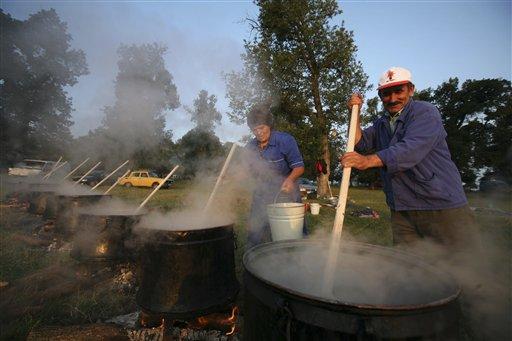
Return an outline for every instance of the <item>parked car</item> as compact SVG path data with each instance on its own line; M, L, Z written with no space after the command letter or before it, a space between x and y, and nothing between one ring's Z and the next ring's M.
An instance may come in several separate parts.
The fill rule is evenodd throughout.
M17 163L15 166L8 169L8 174L12 176L31 176L35 175L44 174L48 172L52 169L55 164L55 161L38 160L30 159L26 159L21 162Z
M299 178L298 180L299 184L299 188L302 194L306 196L316 195L317 191L317 186L314 181L304 178Z
M93 171L83 178L80 182L80 184L84 184L93 187L101 181L106 175L104 171L100 170L93 170ZM83 175L81 176L75 176L73 177L73 181L78 181Z
M119 185L127 187L133 187L131 186L140 187L152 187L154 188L164 181L164 179L159 177L156 173L150 171L144 170L139 170L133 172L119 181ZM171 186L172 180L167 180L165 184L161 188L167 188Z

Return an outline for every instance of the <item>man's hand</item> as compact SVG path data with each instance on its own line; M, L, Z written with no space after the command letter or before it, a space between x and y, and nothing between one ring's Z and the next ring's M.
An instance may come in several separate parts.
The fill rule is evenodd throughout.
M369 168L380 167L384 166L381 159L375 154L364 156L356 152L348 152L341 157L340 161L342 166L346 168L349 167L355 168L359 170L364 170Z
M281 191L285 192L286 193L291 193L294 188L294 181L289 178L286 178L283 182L281 187Z
M360 111L363 104L363 99L362 95L358 93L353 93L347 104L350 111L354 105L357 105L359 107L359 111Z

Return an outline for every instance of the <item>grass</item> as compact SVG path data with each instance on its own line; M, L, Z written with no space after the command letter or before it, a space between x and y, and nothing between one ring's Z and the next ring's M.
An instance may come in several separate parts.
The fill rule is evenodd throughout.
M136 310L135 293L115 290L107 283L78 289L73 294L43 303L43 308L35 313L29 312L13 321L3 321L0 330L0 340L24 339L33 327L45 325L65 325L91 323ZM43 222L39 218L30 215L18 209L2 208L0 213L0 281L14 283L29 275L57 264L70 268L78 266L66 252L49 252L40 247L29 247L16 239L15 235L21 233L31 235L34 226ZM359 188L350 188L349 193L349 202L344 227L344 237L360 241L387 246L392 245L390 216L382 191ZM148 209L168 211L178 210L192 206L203 207L213 183L194 188L191 182L181 181L174 184L170 189L160 190L147 205ZM242 283L242 259L245 249L247 217L249 209L250 193L238 192L235 198L225 189L230 187L226 186L219 192L216 202L222 205L229 205L235 212L234 230L236 235L236 244L235 257L237 277ZM484 234L493 239L497 245L506 249L509 257L512 249L511 216L483 210L476 212ZM311 234L327 234L332 228L335 213L334 209L323 205L319 215L306 214L307 225ZM470 193L468 197L472 206L496 209L510 212L510 197L481 195L481 193ZM116 187L110 194L133 204L140 204L152 189ZM369 207L379 212L380 219L361 218L350 215L351 211L359 209ZM0 197L4 203L7 197L5 191ZM327 203L322 200L311 199L310 202ZM510 262L506 255L499 261ZM238 302L242 306L242 295L239 295ZM23 302L23 294L18 298Z

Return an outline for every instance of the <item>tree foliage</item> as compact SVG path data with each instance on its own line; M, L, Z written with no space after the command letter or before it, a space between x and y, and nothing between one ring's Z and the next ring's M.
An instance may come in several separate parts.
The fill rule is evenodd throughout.
M64 88L76 84L80 76L88 73L84 51L71 48L71 36L67 31L67 24L61 21L55 10L51 9L37 12L24 21L17 20L0 10L0 25L1 29L0 50L1 69L0 84L0 104L1 112L0 123L2 127L1 140L1 163L11 163L24 157L56 158L66 150L72 139L70 131L72 106L71 100Z
M510 81L501 79L467 80L460 86L458 78L451 78L434 89L429 88L418 93L417 98L431 102L439 108L447 134L447 142L451 151L451 155L461 174L463 180L468 187L474 187L479 171L486 168L488 172L498 173L512 181L511 161L512 161L510 138L512 134L512 90Z
M196 176L198 173L205 174L216 172L219 163L218 160L224 156L224 149L218 137L213 132L201 129L195 128L185 134L181 139L177 141L177 149L179 161L183 168L184 173L191 177Z
M171 156L164 152L172 149L172 133L165 130L165 112L179 107L179 97L172 76L165 66L163 56L166 52L166 48L155 43L140 45L121 45L118 51L119 57L118 66L119 70L115 82L115 89L116 99L115 104L104 108L105 115L102 126L90 135L95 138L91 142L97 145L96 149L100 159L118 162L127 159L133 160L137 167L162 168L161 162L167 162ZM155 155L160 155L164 160L159 160Z
M227 93L232 111L228 114L234 122L243 123L250 107L259 102L267 102L272 104L274 113L277 118L277 128L290 131L300 143L306 163L312 165L318 159L323 158L330 169L332 151L342 146L343 142L342 135L331 132L340 130L347 120L346 100L353 91L367 91L367 77L364 73L361 64L355 57L357 49L351 32L346 30L344 26L331 25L341 13L336 1L280 0L262 1L254 1L260 8L258 19L250 21L256 34L254 39L245 43L244 68L240 73L232 72L226 75ZM329 174L319 177L319 195L327 194L327 184Z
M212 95L208 96L208 92L205 90L201 90L198 95L193 104L193 108L186 108L186 110L191 116L192 121L196 123L197 130L198 129L206 131L213 132L215 125L221 123L222 116L220 112L215 107L217 100L216 96Z

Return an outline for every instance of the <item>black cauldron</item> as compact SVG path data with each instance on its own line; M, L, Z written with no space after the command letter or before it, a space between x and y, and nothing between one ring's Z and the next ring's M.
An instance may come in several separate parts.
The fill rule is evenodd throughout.
M103 211L99 212L88 212L82 209L78 215L78 226L75 234L73 238L73 246L70 254L74 258L81 261L88 260L134 260L136 257L136 244L132 232L132 227L138 223L145 212L134 213L133 211L129 212L119 212L114 211L108 212Z
M201 316L228 308L235 299L239 289L235 274L234 253L234 241L233 224L228 225L201 229L174 231L141 229L144 238L149 238L140 254L141 277L140 286L135 300L145 313L152 314L161 314L167 318L174 319L186 319Z
M55 230L67 237L72 236L76 231L78 224L78 215L80 210L90 205L95 204L102 200L110 199L110 195L107 195L92 193L86 194L56 194L57 207L56 211Z
M340 251L334 286L327 294L323 294L323 273L326 262L326 250L328 246L327 241L299 240L276 242L259 245L247 251L243 258L245 294L244 309L244 340L397 340L431 338L442 340L457 339L459 312L458 298L461 291L451 276L430 265L413 255L388 248L359 243L343 242Z
M60 185L59 183L39 183L35 184L31 184L26 193L26 198L28 202L28 212L43 215L43 217L47 219L51 219L55 218L56 212L56 206L57 206L55 194L57 192Z

